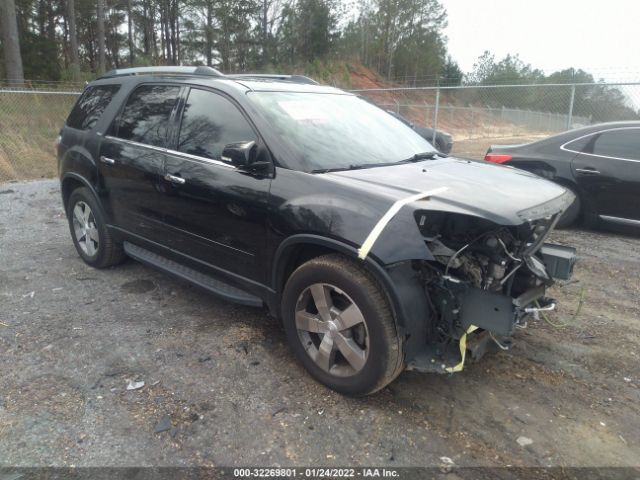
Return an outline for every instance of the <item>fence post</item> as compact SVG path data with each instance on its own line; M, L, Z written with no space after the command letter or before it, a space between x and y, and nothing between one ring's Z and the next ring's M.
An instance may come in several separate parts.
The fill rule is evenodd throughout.
M400 112L400 104L399 100L396 99L395 101L396 105L396 112L399 116Z
M438 84L436 91L436 96L434 112L433 130L432 141L432 145L435 146L436 142L436 131L438 123L439 104L440 98L440 88Z
M566 126L567 130L571 130L573 112L575 96L576 85L572 83L571 88L571 93L570 98L569 109L567 119L567 124Z

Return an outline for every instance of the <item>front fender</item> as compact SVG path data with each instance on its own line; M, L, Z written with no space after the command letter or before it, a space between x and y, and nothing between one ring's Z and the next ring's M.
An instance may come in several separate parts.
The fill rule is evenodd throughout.
M302 234L309 234L336 240L343 243L356 250L361 247L375 226L394 203L395 199L379 196L367 196L356 190L341 188L334 188L327 182L322 182L312 175L308 175L305 182L289 177L297 173L280 171L278 177L273 182L271 195L273 228L284 238ZM387 265L409 260L434 260L425 244L413 214L414 210L411 205L405 205L384 228L372 246L369 255L382 265ZM289 200L279 203L278 188L285 183L289 188L293 185L302 185L306 190L294 196L289 190L282 196Z
M341 253L361 263L378 281L384 289L392 306L399 335L406 336L418 342L423 342L428 323L429 313L425 295L418 277L418 273L412 268L410 262L402 262L385 268L369 256L364 260L358 259L357 249L343 242L321 236L308 234L300 234L289 237L280 244L273 259L272 288L280 296L289 259L300 245L315 245L324 247L329 250ZM409 341L408 345L410 348L413 342Z

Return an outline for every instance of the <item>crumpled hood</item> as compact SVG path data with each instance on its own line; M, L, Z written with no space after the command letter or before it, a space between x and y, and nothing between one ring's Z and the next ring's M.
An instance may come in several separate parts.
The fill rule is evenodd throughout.
M509 167L501 166L483 162L463 160L450 157L436 160L429 160L415 163L329 173L325 175L335 181L359 189L365 190L369 195L375 193L388 198L392 203L421 192L426 192L443 187L448 187L446 191L434 195L423 208L430 210L440 210L473 215L486 218L499 224L520 224L526 219L541 218L566 209L572 200L572 194L561 186L527 172Z

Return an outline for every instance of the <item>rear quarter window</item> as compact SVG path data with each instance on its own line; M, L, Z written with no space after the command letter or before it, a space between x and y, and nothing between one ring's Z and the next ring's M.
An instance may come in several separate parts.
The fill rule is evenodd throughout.
M130 96L117 122L116 137L152 146L161 147L165 146L170 117L180 92L180 87L165 85L145 85L138 87Z
M101 86L88 87L83 93L71 112L65 124L69 127L81 130L88 130L94 127L97 122L118 91L120 87L119 85L99 85Z
M581 152L587 152L589 144L592 142L594 134L592 134L577 139L570 142L566 144L564 148L571 151L580 153Z

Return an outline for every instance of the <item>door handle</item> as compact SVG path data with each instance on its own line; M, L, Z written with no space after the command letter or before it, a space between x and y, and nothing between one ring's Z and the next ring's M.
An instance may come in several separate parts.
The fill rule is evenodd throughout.
M600 171L590 167L586 167L588 168L576 168L576 172L583 174L590 175L599 175L600 173Z
M181 185L186 183L186 180L182 177L169 174L166 174L164 178L168 181L173 183Z
M100 156L100 161L105 164L111 165L115 164L115 160L111 158L104 156Z

